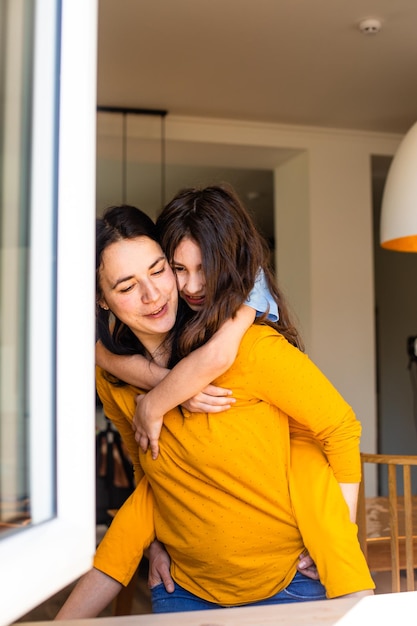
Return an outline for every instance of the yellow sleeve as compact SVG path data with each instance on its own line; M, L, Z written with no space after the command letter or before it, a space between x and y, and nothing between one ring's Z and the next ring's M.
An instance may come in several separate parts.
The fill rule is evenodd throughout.
M105 414L112 422L119 432L132 460L134 469L135 483L138 484L144 474L139 461L139 456L138 445L135 439L132 427L133 417L136 406L135 397L141 392L132 386L126 385L119 387L111 383L107 380L105 371L96 366L96 384L97 392L103 405L103 409Z
M359 448L360 444L361 425L351 408L322 372L314 364L309 357L290 344L271 328L259 333L249 352L247 362L251 380L254 385L254 392L256 396L276 406L290 417L290 431L292 437L314 437L322 446L338 482L360 482L361 473Z
M153 515L153 501L152 492L146 477L143 477L132 494L117 513L97 549L94 559L94 567L126 586L129 582L139 565L144 551L155 538Z

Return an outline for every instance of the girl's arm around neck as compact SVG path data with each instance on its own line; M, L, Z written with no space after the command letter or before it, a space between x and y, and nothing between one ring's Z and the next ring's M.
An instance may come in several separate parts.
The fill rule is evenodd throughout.
M129 384L144 390L149 390L156 386L166 377L170 370L162 367L153 362L151 362L141 355L133 355L129 356L123 355L117 355L107 350L99 340L96 344L96 364L109 373L121 380Z
M183 404L192 397L192 402L184 405L191 410L201 412L219 412L229 408L234 399L230 398L231 390L211 386L206 390L207 385L230 368L236 357L243 336L255 320L255 310L246 305L242 305L234 319L227 320L206 344L193 352L177 364L165 379L146 395L138 397L134 422L136 429L135 439L145 451L150 444L153 459L158 457L158 441L162 425L164 414L176 406ZM203 389L205 393L198 393Z

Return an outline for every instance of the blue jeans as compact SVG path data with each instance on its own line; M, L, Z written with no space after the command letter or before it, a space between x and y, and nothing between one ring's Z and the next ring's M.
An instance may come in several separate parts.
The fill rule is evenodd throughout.
M171 594L166 591L163 583L151 588L151 595L153 611L155 613L190 611L225 608L220 605L204 600L185 590L175 583L175 589ZM309 601L326 599L326 594L325 589L319 581L309 579L298 571L291 582L285 589L271 597L257 602L250 603L244 606L257 606Z

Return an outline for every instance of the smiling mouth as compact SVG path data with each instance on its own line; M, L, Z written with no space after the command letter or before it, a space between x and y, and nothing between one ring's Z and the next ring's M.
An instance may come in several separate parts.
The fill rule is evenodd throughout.
M158 316L163 312L165 312L166 307L167 309L167 304L164 305L160 307L156 310L148 314L149 317L154 317Z
M203 303L205 299L205 295L199 296L193 296L185 295L186 300L191 303L194 304L198 304Z

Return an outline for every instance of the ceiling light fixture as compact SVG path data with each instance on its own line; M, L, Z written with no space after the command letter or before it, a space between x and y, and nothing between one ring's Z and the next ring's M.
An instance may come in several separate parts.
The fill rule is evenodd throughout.
M382 247L386 249L407 252L417 252L417 177L416 173L417 167L417 123L415 123L404 137L395 155L390 167L384 189L381 212L380 241Z

